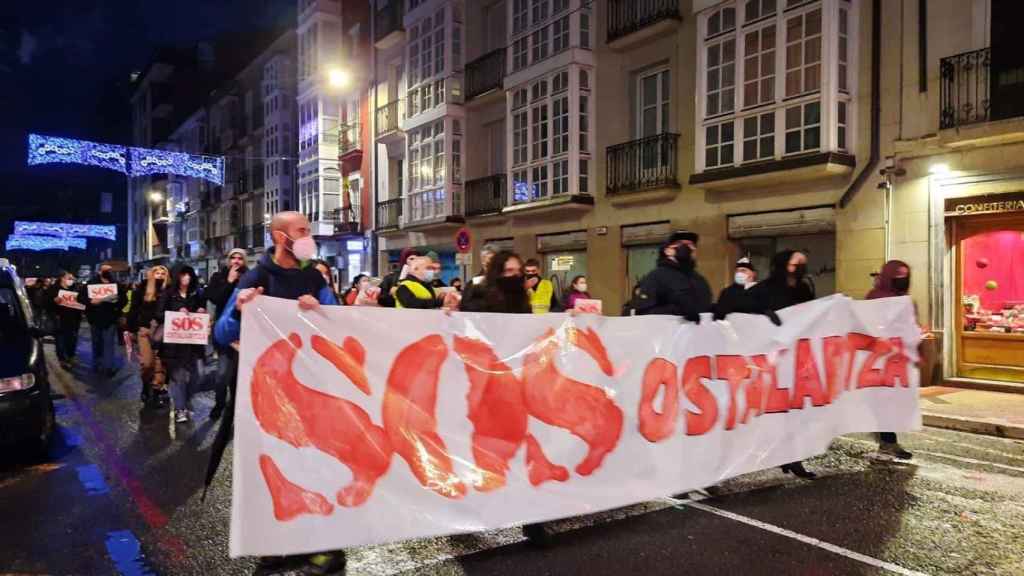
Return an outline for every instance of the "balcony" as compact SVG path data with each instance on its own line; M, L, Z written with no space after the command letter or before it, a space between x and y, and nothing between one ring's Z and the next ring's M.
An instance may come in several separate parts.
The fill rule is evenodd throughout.
M350 206L335 209L330 214L329 220L333 225L334 229L333 232L335 236L345 236L361 234L361 227L359 221L357 210Z
M339 125L339 157L342 165L341 168L343 174L348 174L360 169L363 157L363 149L361 127L357 121L346 124Z
M667 191L672 196L680 186L678 175L678 146L679 134L669 133L662 133L655 135L608 147L606 151L607 181L606 179L607 192L609 196L657 190Z
M409 194L404 197L405 204L403 208L404 228L429 227L439 227L464 224L465 220L463 214L461 190L455 189L438 188Z
M376 138L380 140L384 140L394 136L400 136L400 122L402 115L402 100L398 99L378 107L376 111Z
M378 202L376 209L376 225L377 231L382 231L395 230L399 229L402 213L403 199L397 198Z
M405 0L389 0L385 6L377 11L375 15L375 47L380 50L386 50L402 42L405 34L403 22L404 12L403 5Z
M678 0L608 0L607 43L612 50L624 50L650 39L675 31L682 19Z
M499 91L502 89L506 66L505 62L506 52L505 48L500 48L484 55L467 64L465 70L465 93L467 102L485 94L494 92L496 98Z
M497 174L488 177L467 181L465 185L465 215L469 217L500 214L505 206L507 179L506 174Z
M994 71L994 56L991 48L984 48L940 59L940 97L939 140L942 145L956 147L1005 144L1024 140L1024 95L1019 78L1020 69L1011 65L1003 72Z

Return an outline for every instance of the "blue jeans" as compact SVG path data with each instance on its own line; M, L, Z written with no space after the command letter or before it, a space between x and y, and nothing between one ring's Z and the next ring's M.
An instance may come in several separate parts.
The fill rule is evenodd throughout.
M182 362L175 361L169 365L170 390L175 410L192 410L192 398L198 385L198 364L194 359Z
M109 371L114 369L114 358L117 335L117 329L116 325L112 325L105 327L90 326L92 342L93 362L93 367L98 370L104 370Z

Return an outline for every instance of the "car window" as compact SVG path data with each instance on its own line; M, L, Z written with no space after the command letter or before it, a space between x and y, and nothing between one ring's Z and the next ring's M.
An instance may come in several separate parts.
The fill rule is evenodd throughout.
M21 300L18 295L13 289L5 287L0 287L0 342L8 342L14 339L23 338L27 326L27 322Z

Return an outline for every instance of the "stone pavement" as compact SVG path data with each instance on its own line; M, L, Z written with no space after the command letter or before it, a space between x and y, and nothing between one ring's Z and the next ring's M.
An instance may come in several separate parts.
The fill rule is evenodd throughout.
M922 387L920 402L924 425L934 427L1015 439L1024 440L1024 394L1018 394L946 387Z

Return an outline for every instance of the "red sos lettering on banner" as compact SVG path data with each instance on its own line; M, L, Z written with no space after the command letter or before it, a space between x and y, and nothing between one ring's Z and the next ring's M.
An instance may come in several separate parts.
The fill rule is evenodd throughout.
M164 333L164 342L175 344L186 344L205 345L208 339L210 322L208 314L172 312L168 310L165 314Z

